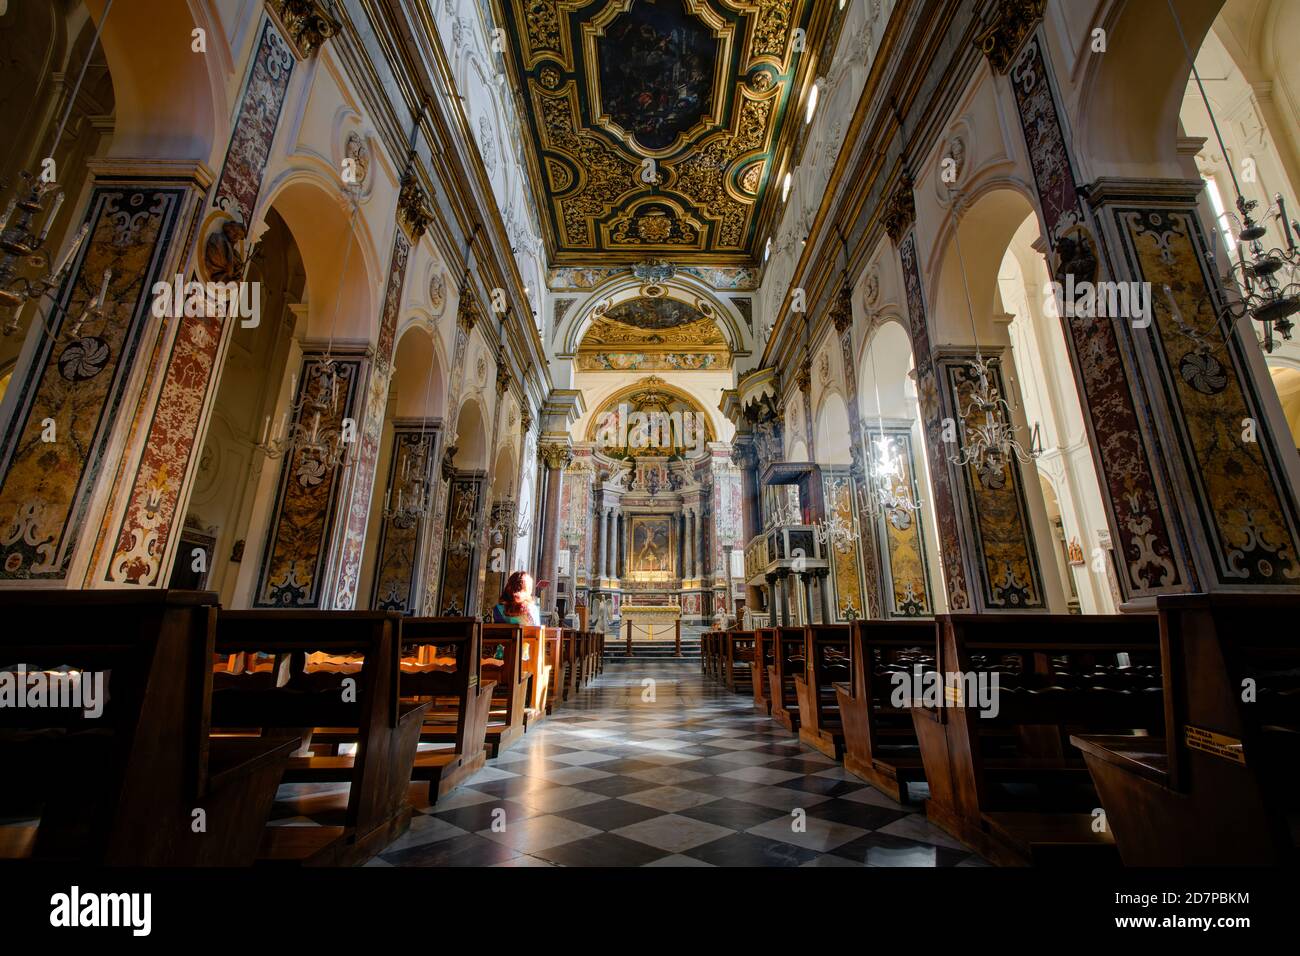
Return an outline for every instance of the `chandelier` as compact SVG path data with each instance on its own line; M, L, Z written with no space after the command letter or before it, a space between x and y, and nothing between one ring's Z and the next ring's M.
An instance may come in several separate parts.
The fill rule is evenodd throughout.
M813 532L818 544L824 548L831 545L838 553L845 554L850 552L854 542L859 538L859 531L843 518L838 508L814 523Z
M406 529L413 527L431 513L433 496L429 475L429 463L432 451L432 437L424 435L423 424L420 437L415 444L407 448L400 470L396 501L392 501L392 487L386 492L384 506L384 517L399 528Z
M1239 225L1236 235L1236 260L1221 278L1218 289L1211 288L1209 296L1217 318L1227 334L1245 316L1261 326L1256 339L1265 352L1272 353L1278 346L1278 339L1291 340L1294 324L1291 317L1300 311L1300 257L1293 232L1300 233L1300 223L1287 220L1284 200L1279 193L1265 215L1280 221L1287 248L1266 248L1267 229L1252 218L1251 213L1259 204L1238 194L1236 202L1241 218L1228 214Z
M91 222L84 223L57 264L51 267L51 253L46 244L66 195L62 184L24 170L19 173L23 183L16 188L0 219L0 306L13 309L0 331L6 338L19 332L22 313L30 303L48 336L54 334L40 315L39 301L47 297L53 301L68 274L69 266L87 238ZM112 5L109 1L99 21L76 82L72 88L49 153L52 158L59 145ZM102 320L112 277L112 269L104 271L99 289L65 333L69 339L80 338L84 322ZM35 224L45 210L45 202L52 196L52 202L38 234ZM20 275L19 270L24 265L41 273L36 277Z
M1035 423L1029 448L1025 448L1016 437L1020 429L1011 423L1012 406L1002 397L996 384L992 364L983 357L979 344L973 306L961 244L958 224L954 231L954 241L962 276L964 292L976 354L966 365L967 380L975 382L970 399L964 408L959 406L957 411L963 438L961 449L948 459L960 468L973 464L980 483L987 488L1001 488L1006 482L1005 472L1013 460L1027 463L1042 454L1039 426ZM954 199L953 208L957 210L958 204Z
M525 537L528 533L530 524L522 515L516 514L517 504L513 498L505 497L492 508L492 520L488 528L489 539L494 546L503 546L508 539Z
M312 381L304 384L303 394L294 401L272 429L269 416L265 419L261 441L255 447L272 460L287 456L291 459L301 458L300 469L305 476L323 477L325 472L350 463L350 442L345 440L340 426L328 423L337 419L340 391L340 373L334 360L328 357L311 369ZM297 374L292 377L291 395L297 394ZM321 425L322 414L327 416L327 424Z
M478 521L476 517L471 517L463 524L451 530L447 546L449 553L463 557L469 557L476 548L478 536L477 532L478 526Z
M255 447L274 460L286 455L291 459L302 458L301 473L319 480L328 471L350 466L353 440L345 434L339 414L344 374L332 351L340 304L352 249L361 185L345 183L343 189L350 201L351 211L345 241L345 250L334 299L334 308L329 336L323 357L312 364L310 376L314 381L304 383L303 395L293 402L277 422L272 432L269 416L264 423L262 439ZM297 394L297 374L291 380L290 396ZM322 428L321 415L327 415L327 424Z
M1286 248L1267 245L1268 228L1252 216L1260 203L1244 197L1216 118L1173 3L1169 0L1168 5L1217 141L1233 184L1236 213L1225 212L1236 228L1235 239L1236 260L1221 277L1217 290L1211 282L1207 297L1226 340L1241 318L1248 317L1261 327L1257 340L1265 352L1271 353L1279 345L1276 336L1290 341L1294 325L1292 318L1300 309L1300 254L1296 240L1300 235L1300 223L1288 219L1285 204L1280 194L1275 194L1274 203L1262 214L1279 222ZM1212 249L1208 256L1213 264L1215 257Z
M877 416L878 437L869 443L874 447L874 454L868 457L866 472L871 485L864 500L867 512L870 517L884 516L902 530L911 525L911 514L920 507L905 477L902 457L892 437L888 435L884 427L882 406L874 356L874 337L869 348Z

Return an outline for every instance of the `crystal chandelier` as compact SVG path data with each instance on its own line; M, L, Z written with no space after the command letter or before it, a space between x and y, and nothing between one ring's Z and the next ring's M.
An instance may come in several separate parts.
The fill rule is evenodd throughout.
M393 507L391 486L385 494L384 516L399 528L411 528L432 513L434 500L431 466L434 436L427 434L427 412L429 408L433 376L433 363L430 359L427 369L424 402L421 409L421 422L418 440L407 448L401 467L395 507ZM425 323L432 340L437 335L432 321Z
M1275 195L1273 204L1264 213L1264 219L1272 218L1280 224L1286 247L1267 246L1267 227L1252 216L1260 203L1244 198L1216 118L1173 3L1168 3L1188 62L1233 184L1237 214L1226 212L1236 228L1235 242L1236 260L1221 278L1217 289L1211 282L1207 297L1226 339L1241 319L1247 316L1262 327L1256 341L1270 354L1278 345L1275 335L1290 341L1294 324L1291 317L1300 312L1300 253L1296 241L1300 236L1300 223L1288 219L1285 204L1280 194ZM1212 249L1208 258L1215 259Z
M311 380L304 383L303 393L278 420L272 432L269 416L264 423L262 439L255 447L272 459L288 456L290 460L301 458L301 472L318 480L328 471L350 466L352 441L346 437L339 416L343 373L332 351L342 293L352 249L355 224L359 209L360 184L345 184L344 188L351 201L351 212L345 242L345 250L334 300L335 305L325 351L320 360L312 363ZM291 378L291 397L297 393L297 374ZM322 414L327 415L327 422L340 421L339 425L321 425ZM305 421L311 416L310 426Z
M885 516L901 529L911 525L910 514L918 510L919 506L905 477L902 458L893 438L885 431L874 353L874 337L869 349L877 416L878 437L869 443L874 447L874 454L869 457L866 470L871 485L865 501L867 511L870 517Z
M350 462L350 442L344 441L341 427L320 422L323 414L331 421L337 417L340 391L340 378L335 361L327 358L312 369L313 381L304 384L303 393L288 409L272 429L269 416L265 420L261 442L254 446L269 458L277 460L287 455L292 460L298 457L304 475L313 475L319 479L324 474ZM292 377L291 394L297 394L297 374Z
M13 309L0 331L6 337L18 334L22 314L30 303L47 335L54 335L40 314L39 301L47 297L53 301L68 275L69 266L86 240L90 227L89 221L83 224L57 264L51 267L51 251L45 245L66 196L63 185L23 170L19 173L23 182L12 194L0 220L0 307ZM60 143L113 2L109 0L99 21L76 82L72 88L50 150L50 162ZM103 320L113 270L105 270L97 293L88 300L82 312L66 331L67 338L80 338L84 322ZM45 210L45 201L52 196L52 202L38 234L35 224ZM41 273L36 277L20 275L19 270L24 265Z
M854 543L859 537L859 532L848 522L844 520L839 509L835 508L813 525L813 531L817 542L821 547L832 546L838 553L845 554L850 552Z
M969 403L957 411L963 437L962 448L948 459L959 467L974 465L977 477L985 488L1001 488L1006 482L1005 471L1014 459L1026 463L1042 454L1039 426L1035 423L1029 449L1025 448L1016 437L1020 429L1011 423L1012 406L999 393L991 363L984 358L980 349L970 290L960 240L960 223L954 230L954 241L962 276L964 293L975 347L975 356L967 364L966 375L974 384ZM976 418L976 424L968 423L971 418Z
M432 437L425 435L422 427L420 438L412 445L407 447L400 470L396 501L392 501L392 487L386 492L384 506L384 517L399 528L406 529L413 527L431 513L433 498L428 467L432 450Z
M489 539L494 546L503 546L508 539L525 537L529 530L529 523L523 516L516 513L517 504L512 497L505 497L492 508L493 518L488 530Z

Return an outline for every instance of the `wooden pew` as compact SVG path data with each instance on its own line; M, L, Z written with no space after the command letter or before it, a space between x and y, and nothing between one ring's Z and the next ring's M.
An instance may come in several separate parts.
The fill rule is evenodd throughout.
M704 631L701 636L701 669L706 678L722 681L722 640L720 632L714 631Z
M255 727L268 734L275 728L299 728L309 740L314 728L356 728L357 751L350 755L307 754L291 757L282 782L347 781L351 786L343 825L314 827L267 826L259 856L263 862L305 865L352 865L366 861L408 828L411 812L406 797L423 721L430 704L400 701L401 619L395 612L274 610L268 611L223 611L217 616L216 656L223 661L248 659L257 654L274 655L276 671L248 673L221 663L214 682L212 725L238 733Z
M563 629L556 627L546 627L545 632L545 660L549 670L549 674L545 700L545 713L549 715L564 701L564 688L567 684L568 676L567 664L564 655Z
M525 720L529 687L522 661L524 643L522 626L510 624L483 624L482 629L482 651L479 675L481 683L494 683L494 695L486 736L489 756L494 757L521 737L525 730Z
M771 713L771 698L768 691L768 668L773 662L773 647L776 636L776 628L759 628L754 631L754 645L751 683L755 710L765 715Z
M483 767L487 759L486 735L495 683L480 679L482 648L481 624L473 618L429 618L409 617L401 621L402 664L401 669L401 696L431 702L421 732L421 743L435 746L417 751L411 779L429 783L428 800L431 804Z
M524 707L525 732L546 715L548 696L551 691L553 669L547 655L547 631L556 629L536 626L523 626L522 635L521 667L527 685Z
M24 665L31 673L65 667L82 672L81 680L103 691L101 715L88 717L82 707L0 707L0 763L6 776L0 799L8 810L40 816L39 827L0 829L0 858L116 866L242 866L254 861L284 767L299 741L291 736L236 740L210 737L210 709L217 596L213 593L160 590L0 591L0 669ZM194 833L194 810L204 811L205 832ZM7 675L17 692L28 689L15 675Z
M1158 598L1167 736L1163 738L1128 738L1076 733L1070 740L1082 750L1125 865L1144 866L1271 865L1297 862L1296 830L1287 824L1300 812L1300 660L1300 597L1253 595L1183 595Z
M938 616L941 638L938 671L947 675L999 677L995 715L981 716L980 703L953 683L945 685L937 707L913 702L912 713L930 793L926 806L927 818L997 864L1117 864L1119 860L1110 831L1094 829L1093 810L1101 806L1082 761L1067 741L1071 729L1100 733L1160 732L1163 724L1158 631L1154 615L963 614Z
M575 697L580 686L579 681L580 661L579 663L577 631L569 628L562 628L562 647L564 659L565 682L562 688L562 700L567 701Z
M812 625L804 628L804 649L805 669L803 673L793 675L800 717L799 738L801 742L836 760L840 759L844 749L844 732L834 684L846 681L850 675L851 629L850 625Z
M891 698L896 684L890 677L895 674L911 675L935 670L938 632L934 620L855 620L851 634L851 681L834 685L844 734L843 767L900 803L909 801L907 783L924 780L922 761L910 708L895 706Z
M752 682L755 676L754 660L755 656L755 635L753 631L733 630L718 633L717 647L720 660L714 664L721 670L721 682L733 693L753 693Z
M794 733L798 733L800 722L799 703L794 681L796 674L802 673L805 668L804 648L805 636L803 627L781 627L776 629L772 642L772 657L767 666L768 684L771 707L771 716L786 729Z

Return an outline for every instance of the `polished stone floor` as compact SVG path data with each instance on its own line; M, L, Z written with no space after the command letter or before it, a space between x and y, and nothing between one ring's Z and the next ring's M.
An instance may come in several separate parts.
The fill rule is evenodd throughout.
M369 865L413 866L482 865L525 866L927 866L982 865L982 861L924 819L915 807L900 806L752 710L750 698L735 696L702 677L698 662L609 662L602 676L462 786L416 814L410 830ZM280 821L310 825L310 796L304 792L278 805Z

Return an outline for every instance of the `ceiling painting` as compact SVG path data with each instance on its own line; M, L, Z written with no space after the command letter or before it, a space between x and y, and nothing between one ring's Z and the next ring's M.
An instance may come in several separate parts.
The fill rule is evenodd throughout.
M527 122L526 147L552 267L577 266L583 269L636 262L661 254L681 267L757 266L759 238L780 202L780 183L774 181L798 130L790 106L806 82L811 62L805 50L817 50L830 18L825 4L798 0L495 0L510 47L507 55Z

